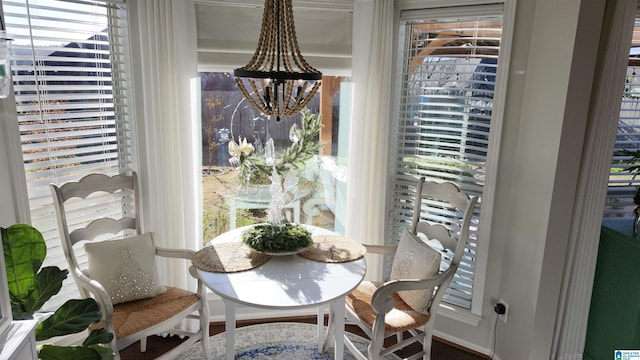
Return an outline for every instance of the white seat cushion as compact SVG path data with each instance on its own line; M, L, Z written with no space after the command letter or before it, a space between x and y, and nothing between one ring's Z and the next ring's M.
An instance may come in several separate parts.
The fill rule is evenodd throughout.
M391 280L404 279L429 279L438 274L441 261L441 254L437 251L433 249L419 238L408 231L404 231L402 235L397 248L392 267L391 276ZM432 289L426 289L422 290L410 290L398 291L398 295L414 310L424 314L429 313L427 308L432 291Z
M89 266L88 273L91 278L98 281L103 286L110 296L114 304L153 297L166 291L159 281L155 265L155 247L153 239L149 232L141 235L119 240L85 243L84 247L87 254Z

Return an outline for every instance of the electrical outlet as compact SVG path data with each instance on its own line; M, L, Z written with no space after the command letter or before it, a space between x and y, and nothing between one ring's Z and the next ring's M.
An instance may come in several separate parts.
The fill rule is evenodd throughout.
M507 302L500 298L498 302L499 303L503 304L505 308L504 314L498 315L505 324L507 323L507 317L509 313L509 305Z

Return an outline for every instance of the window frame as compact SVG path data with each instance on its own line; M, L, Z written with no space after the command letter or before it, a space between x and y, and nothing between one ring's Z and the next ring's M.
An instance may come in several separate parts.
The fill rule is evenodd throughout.
M497 195L497 176L500 145L504 123L508 77L509 73L516 6L517 0L494 1L488 0L469 1L461 0L448 1L434 0L393 0L397 10L397 23L395 27L395 40L400 38L400 20L403 11L425 12L432 16L450 16L454 14L464 15L472 12L479 7L497 5L502 6L502 38L498 63L502 64L497 68L491 125L486 161L485 176L480 214L481 225L478 234L477 253L470 310L448 304L441 304L440 312L445 316L476 327L481 319L484 308L487 279L488 258L492 227L494 199ZM392 109L392 119L397 116L396 111L401 106L400 93L402 83L401 71L396 71ZM391 185L395 170L394 152L389 152L389 182ZM390 137L392 144L398 133L398 121L391 121ZM398 43L396 62L394 69L398 69L402 59L403 44ZM387 211L391 209L391 193L387 200ZM390 230L390 220L385 227Z

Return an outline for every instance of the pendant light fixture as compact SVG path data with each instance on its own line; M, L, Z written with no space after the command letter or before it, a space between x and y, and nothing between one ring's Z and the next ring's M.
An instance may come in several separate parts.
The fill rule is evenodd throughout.
M322 73L309 65L304 59L300 51L297 40L293 15L292 0L265 0L261 30L257 48L252 58L246 66L234 70L237 84L245 97L251 105L267 116L275 116L278 121L285 116L293 116L302 110L313 97L319 88L322 77Z

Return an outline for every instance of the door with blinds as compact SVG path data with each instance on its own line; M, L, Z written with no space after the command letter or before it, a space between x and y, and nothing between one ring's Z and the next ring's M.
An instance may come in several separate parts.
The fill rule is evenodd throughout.
M638 160L629 155L640 149L640 11L636 15L632 42L630 47L625 85L621 101L621 109L619 114L617 131L611 165L605 206L603 214L604 218L627 218L632 221L634 214L634 208L640 205L640 199L636 199L637 188L640 184L640 177L637 170L628 168L638 165Z
M486 165L495 108L496 81L502 33L502 5L434 9L402 12L400 24L399 41L401 65L398 76L397 110L392 144L396 144L391 158L393 191L391 197L391 208L389 238L396 242L402 229L406 229L411 220L416 179L422 176L434 181L451 181L471 195L482 196L485 182ZM479 205L475 210L470 238L460 267L443 300L466 309L471 309L478 252ZM446 210L424 207L421 214L422 219L446 224L454 232L457 215Z
M77 180L90 173L115 174L134 170L135 158L132 150L133 128L128 114L129 100L129 78L127 14L124 1L24 0L2 1L7 33L14 39L12 46L11 65L32 225L44 234L48 249L45 265L67 268L59 237L53 204L48 184L53 183L58 185ZM120 218L127 207L127 199L104 196L75 207L74 214L68 220L71 227L82 222L88 212L98 212ZM72 279L67 279L59 295L46 304L46 308L55 308L67 299L78 295Z

